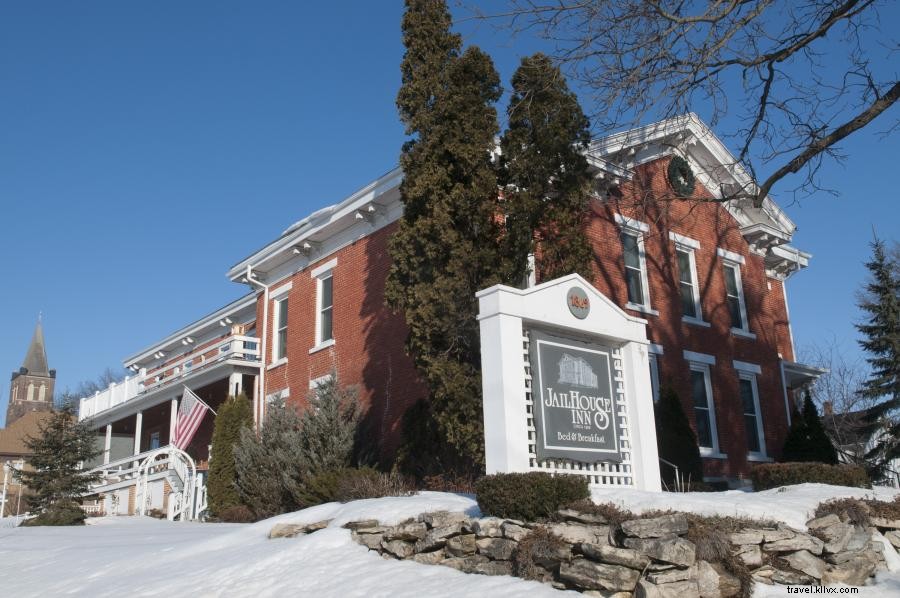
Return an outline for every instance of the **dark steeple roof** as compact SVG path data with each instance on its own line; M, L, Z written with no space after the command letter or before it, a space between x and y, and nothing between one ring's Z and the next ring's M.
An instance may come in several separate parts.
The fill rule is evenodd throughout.
M48 366L41 321L39 319L36 325L34 333L22 366L30 375L43 376L51 376Z

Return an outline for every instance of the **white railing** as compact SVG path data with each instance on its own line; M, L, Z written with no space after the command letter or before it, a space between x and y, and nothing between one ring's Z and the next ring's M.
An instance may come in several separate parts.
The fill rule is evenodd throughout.
M147 375L127 377L120 383L113 383L105 390L96 392L93 396L82 398L79 405L79 420L85 419L122 404L147 392L175 383L196 372L230 359L258 362L260 358L259 340L255 337L239 335L223 337L219 343L206 346L172 363L166 365L165 369L159 370Z

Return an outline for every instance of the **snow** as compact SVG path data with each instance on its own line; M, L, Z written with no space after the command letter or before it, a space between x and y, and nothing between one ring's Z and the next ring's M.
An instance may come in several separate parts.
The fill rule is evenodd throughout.
M383 559L352 541L349 531L339 527L350 520L377 519L390 525L426 511L448 510L480 515L473 496L427 492L410 497L371 499L344 504L330 503L252 524L175 523L140 517L93 517L85 527L53 528L6 528L0 519L0 573L4 596L164 596L185 595L265 598L269 596L296 595L323 597L405 597L489 595L493 598L577 596L542 584L504 576L492 577L466 574L444 567ZM620 490L594 490L594 501L615 503L636 512L654 509L681 509L696 512L771 518L802 528L817 503L836 496L874 496L888 501L899 493L885 488L867 491L805 483L782 491L666 494ZM276 522L309 523L332 518L329 528L298 538L269 540L266 534ZM900 573L879 574L877 586L862 588L861 596L900 596ZM785 596L785 587L756 585L755 597ZM888 562L900 566L900 557L893 553Z

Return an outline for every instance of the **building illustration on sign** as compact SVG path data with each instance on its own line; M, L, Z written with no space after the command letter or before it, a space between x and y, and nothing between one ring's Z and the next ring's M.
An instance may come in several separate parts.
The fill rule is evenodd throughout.
M558 362L559 368L558 384L569 384L589 388L598 388L598 376L594 374L593 369L583 357L574 357L566 352Z

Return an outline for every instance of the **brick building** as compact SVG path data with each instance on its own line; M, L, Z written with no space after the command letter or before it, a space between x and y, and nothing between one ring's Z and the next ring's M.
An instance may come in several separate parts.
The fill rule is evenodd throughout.
M594 250L593 286L630 314L645 319L653 357L650 362L654 396L664 384L676 389L699 436L707 478L734 480L747 472L749 463L777 458L789 425L793 390L815 378L817 370L795 363L785 284L789 276L807 265L810 256L788 245L796 226L768 197L759 208L744 200L721 201L722 189L747 188L754 184L715 135L693 115L668 120L593 142L588 153L597 184L586 229ZM228 278L247 287L251 294L125 361L125 365L139 374L132 381L134 398L124 391L118 414L130 420L141 404L173 413L182 381L195 390L203 370L210 401L222 400L229 390L244 389L253 398L255 419L262 420L267 402L279 397L301 405L317 382L335 370L343 384L356 385L366 412L365 426L381 441L383 453L390 455L397 446L402 413L426 392L403 348L407 330L402 318L384 307L384 286L390 263L387 243L403 211L398 188L403 174L396 168L337 204L322 209L288 227L283 234L230 268ZM202 353L237 340L242 360L222 369ZM685 184L669 163L675 158L695 175L692 201L677 200L672 186ZM85 398L84 412L104 420L106 397ZM152 386L155 400L130 400L148 393ZM528 283L541 282L539 272ZM146 443L133 445L137 453Z

